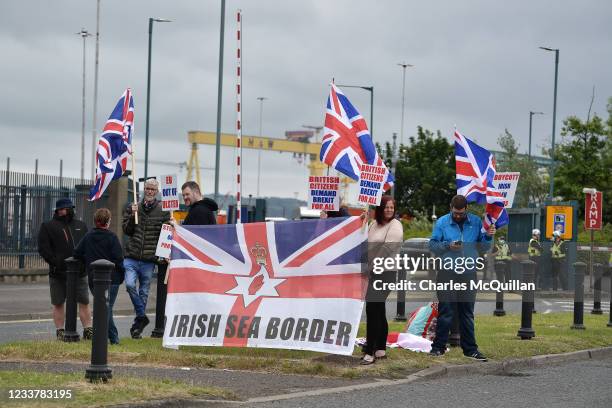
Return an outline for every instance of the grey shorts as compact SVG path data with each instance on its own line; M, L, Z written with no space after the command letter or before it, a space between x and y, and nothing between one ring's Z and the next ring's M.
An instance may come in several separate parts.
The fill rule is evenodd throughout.
M59 279L54 277L49 277L51 301L52 304L58 306L64 304L66 299L66 280ZM89 304L89 293L87 276L79 276L77 279L77 291L76 295L77 303L84 304Z

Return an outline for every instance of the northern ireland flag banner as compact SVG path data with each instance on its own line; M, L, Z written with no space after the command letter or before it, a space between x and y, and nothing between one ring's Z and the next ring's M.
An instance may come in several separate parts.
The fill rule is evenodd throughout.
M362 311L367 278L362 272L361 261L367 234L359 217L318 220L290 221L228 225L176 227L170 264L163 345L170 348L182 345L254 347L307 350L346 355L352 354Z

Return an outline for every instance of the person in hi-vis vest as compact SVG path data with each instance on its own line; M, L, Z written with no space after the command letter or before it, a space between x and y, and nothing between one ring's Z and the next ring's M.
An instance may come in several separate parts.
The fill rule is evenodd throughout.
M566 257L566 246L565 242L561 237L561 231L553 231L553 242L551 247L552 273L552 281L553 291L557 291L559 280L563 290L567 290L566 265L565 261Z
M503 234L498 237L495 243L494 249L492 253L495 257L495 261L499 261L504 262L503 275L498 275L496 279L500 280L504 279L507 283L510 279L512 254L504 235Z
M536 288L541 289L540 280L540 275L539 271L540 267L540 262L542 250L542 247L539 240L540 238L540 229L532 229L532 237L529 242L528 249L529 259L535 263L534 272L535 272L534 281Z

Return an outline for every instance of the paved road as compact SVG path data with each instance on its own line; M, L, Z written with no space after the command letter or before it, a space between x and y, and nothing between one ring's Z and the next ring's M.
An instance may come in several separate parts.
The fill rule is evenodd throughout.
M0 285L0 344L12 341L22 340L49 339L55 337L55 328L50 318L49 290L48 283L30 283L26 284L6 284ZM129 330L134 316L131 302L124 286L121 286L115 306L116 323L121 337L129 336ZM536 310L541 313L547 313L573 310L573 301L570 297L562 299L536 299ZM477 302L475 310L476 314L491 314L495 308L494 296L490 294L479 294L481 301ZM148 336L154 327L154 316L156 285L155 280L152 284L148 303L151 323L145 330L144 335ZM520 313L521 308L520 295L512 294L506 297L505 310L509 313ZM391 294L387 304L387 315L390 320L396 316L396 305L395 294ZM408 313L426 302L426 296L423 300L407 302L405 308ZM585 312L591 311L592 305L592 300L585 300ZM604 313L609 313L609 300L602 302ZM609 299L606 293L603 299Z
M474 408L507 407L535 407L558 408L573 407L607 408L612 406L612 389L607 382L612 375L612 359L597 361L591 360L519 371L504 375L467 376L396 385L382 385L378 388L271 402L246 404L247 407L261 408L336 407L358 408L385 407L451 408L468 407ZM230 406L226 404L207 404L201 406Z
M39 317L44 318L50 317L51 310L49 286L48 282L36 282L38 283L8 284L0 284L0 321L15 320L15 315L24 315L19 320ZM115 305L115 310L124 310L128 311L133 310L132 305L124 285L121 285ZM154 308L156 299L156 281L154 280L151 285L148 304ZM93 301L93 297L90 294L90 305Z

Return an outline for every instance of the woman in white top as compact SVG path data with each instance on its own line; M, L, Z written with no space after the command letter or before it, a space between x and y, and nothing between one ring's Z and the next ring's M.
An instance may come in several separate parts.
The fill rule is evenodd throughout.
M390 291L383 283L395 282L396 270L391 270L376 274L371 269L366 300L366 336L367 340L363 350L365 354L360 362L365 365L374 363L375 359L386 359L386 343L388 332L388 325L386 317L385 303ZM368 252L369 264L373 266L373 259L379 257L394 257L399 252L403 238L403 227L400 221L394 218L395 214L395 202L391 196L383 196L381 203L375 210L375 219L370 225L368 235Z

